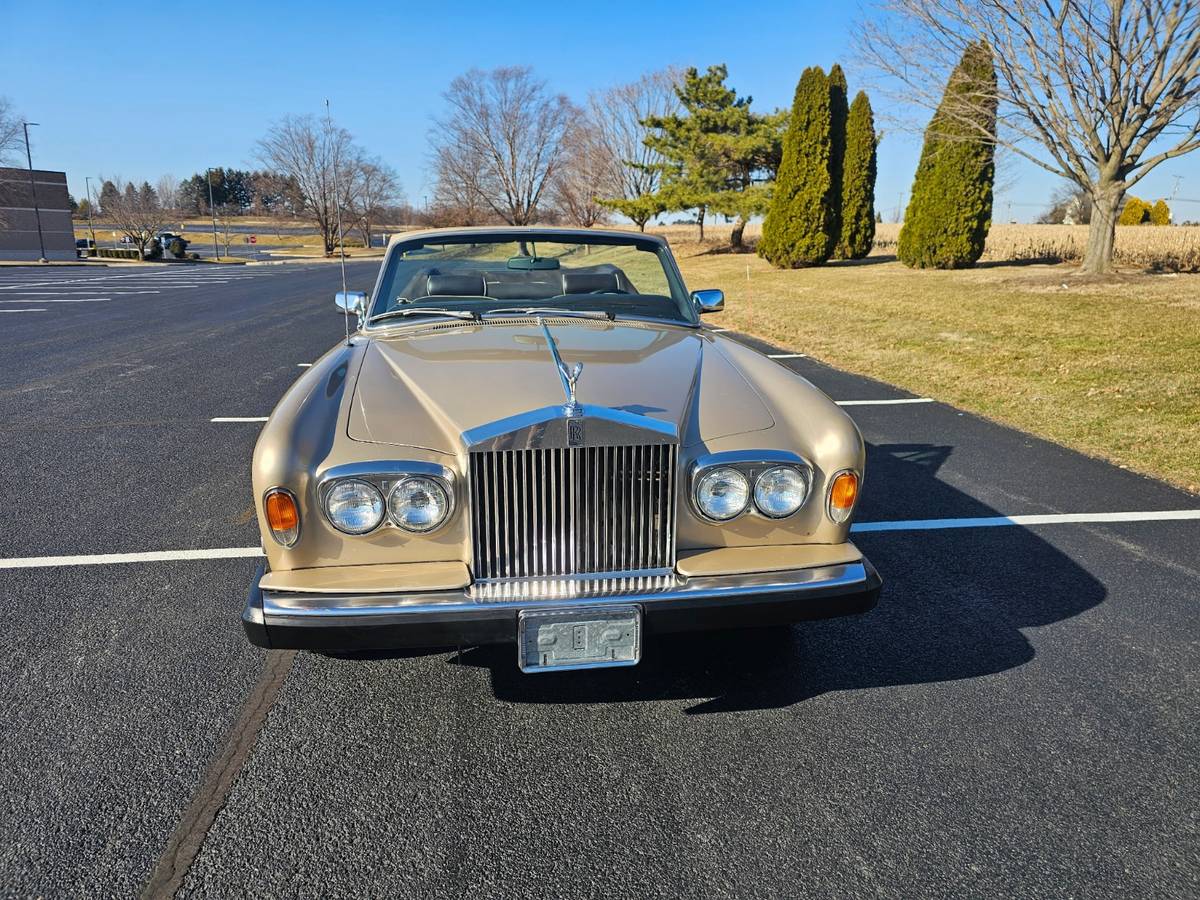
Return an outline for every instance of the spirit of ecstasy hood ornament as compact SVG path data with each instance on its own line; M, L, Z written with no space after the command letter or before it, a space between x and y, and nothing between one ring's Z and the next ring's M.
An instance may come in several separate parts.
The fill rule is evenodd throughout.
M555 341L548 327L542 318L538 317L537 321L541 327L545 336L568 401L564 407L564 413L569 417L582 416L582 408L576 400L576 386L583 368L583 363L576 363L573 368L569 368L562 360Z

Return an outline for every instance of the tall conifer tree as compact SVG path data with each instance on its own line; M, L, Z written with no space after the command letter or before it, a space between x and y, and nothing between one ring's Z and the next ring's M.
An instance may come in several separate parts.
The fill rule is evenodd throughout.
M848 89L846 77L840 65L835 63L829 73L831 131L830 175L833 189L829 256L835 256L842 225L842 210L844 165L847 137L848 103Z
M834 185L831 175L832 127L829 79L820 67L810 67L803 72L796 89L788 129L784 137L782 160L757 253L774 265L789 268L821 264L827 260L833 246Z
M868 255L873 244L875 229L874 193L877 167L877 141L870 102L865 92L859 91L850 106L847 121L841 192L841 226L838 244L833 256L844 259L861 259Z
M996 97L996 77L990 45L980 41L969 45L951 76L940 104L929 125L898 243L898 258L910 267L933 268L957 268L972 265L982 254L992 215L996 113L995 102L981 102L980 98ZM980 134L991 135L991 139L980 139Z

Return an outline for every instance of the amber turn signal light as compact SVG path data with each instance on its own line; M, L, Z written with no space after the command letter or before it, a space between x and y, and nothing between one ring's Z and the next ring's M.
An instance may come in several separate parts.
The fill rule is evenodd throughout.
M273 488L267 492L264 498L264 507L267 525L275 541L285 547L292 547L298 538L300 529L300 519L295 497L284 488Z
M848 520L852 511L857 498L859 480L857 475L851 471L842 471L836 475L831 484L829 496L828 512L831 519L835 522L841 524Z

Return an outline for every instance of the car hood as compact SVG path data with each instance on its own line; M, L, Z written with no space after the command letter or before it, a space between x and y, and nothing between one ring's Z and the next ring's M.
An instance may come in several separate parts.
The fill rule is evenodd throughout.
M463 445L462 433L520 413L565 403L565 394L543 331L536 321L525 319L480 324L442 323L407 328L372 340L365 352L351 401L347 432L353 440L457 453ZM579 403L608 407L675 425L684 445L770 428L775 422L760 396L711 336L691 328L640 322L599 322L575 319L546 320L565 365L584 364L576 389Z

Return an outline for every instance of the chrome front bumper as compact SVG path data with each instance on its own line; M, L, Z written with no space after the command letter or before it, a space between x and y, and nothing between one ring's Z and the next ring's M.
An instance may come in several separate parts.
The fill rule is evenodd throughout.
M464 646L515 641L520 609L560 609L635 604L641 607L647 633L768 625L862 613L876 605L882 581L866 559L854 563L762 573L677 578L671 585L599 595L544 598L480 599L469 589L407 594L321 594L260 590L261 568L253 581L242 619L249 641L259 646L281 649L353 650Z

